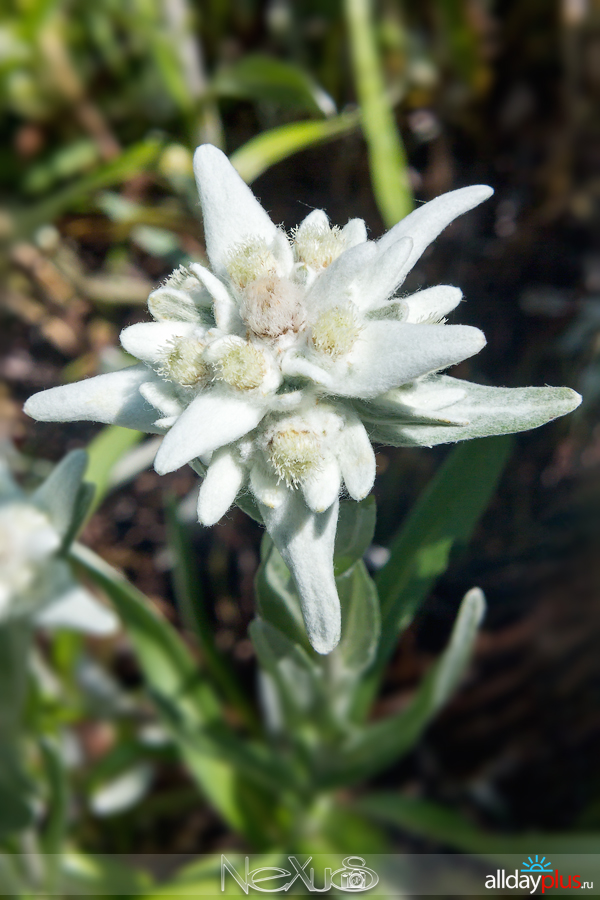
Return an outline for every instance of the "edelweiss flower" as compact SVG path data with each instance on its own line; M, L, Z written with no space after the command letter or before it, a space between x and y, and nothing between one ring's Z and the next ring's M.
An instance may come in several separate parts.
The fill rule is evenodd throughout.
M98 635L108 634L116 629L116 617L73 579L69 566L62 556L68 542L87 459L84 451L73 451L57 466L50 476L31 497L26 496L13 480L5 463L0 459L0 627L7 621L29 617L38 625L46 627L65 627Z
M201 200L210 270L196 263L180 269L149 296L149 310L156 321L127 327L120 336L124 348L142 363L131 368L36 394L27 403L26 412L41 421L87 419L166 434L154 464L160 474L191 462L206 475L199 494L198 519L207 526L219 520L235 500L250 491L265 524L296 580L310 642L318 653L328 653L340 639L340 610L332 564L340 490L359 501L371 491L376 468L371 439L398 446L436 444L535 427L576 408L581 398L568 388L496 389L469 384L437 373L477 353L486 343L478 328L445 324L445 317L462 300L459 288L439 285L405 297L399 293L404 279L426 247L455 218L491 196L489 187L477 186L454 191L418 208L377 241L368 241L363 220L353 219L344 227L331 226L324 212L313 210L289 237L276 226L221 152L207 144L196 151L194 165Z

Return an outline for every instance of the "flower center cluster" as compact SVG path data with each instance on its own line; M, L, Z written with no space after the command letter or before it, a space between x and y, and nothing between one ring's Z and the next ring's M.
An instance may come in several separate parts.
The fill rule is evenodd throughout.
M302 328L305 319L300 288L290 281L275 275L266 275L248 284L241 297L240 310L242 318L250 330L257 336L269 338L276 338L290 331L297 332Z
M227 383L240 390L251 390L257 388L262 384L267 368L264 355L258 348L249 343L239 344L235 343L220 358L216 365L220 378Z
M312 342L315 349L319 352L327 355L335 359L348 353L353 347L361 329L358 320L356 310L352 303L344 307L332 307L321 314L312 327Z
M329 266L347 247L346 237L338 226L331 227L327 225L314 223L314 225L299 226L293 233L294 239L294 253L296 261L316 270Z
M250 238L233 248L230 252L226 267L230 278L235 287L240 291L244 291L250 283L264 276L277 274L277 263L273 254L264 241L258 238Z
M169 345L163 357L162 364L157 372L165 379L187 387L193 387L208 377L209 370L203 359L204 344L194 338L175 338Z
M288 487L297 487L300 481L312 470L319 466L321 458L321 451L319 439L313 431L305 427L302 422L288 424L275 432L268 441L267 447L269 458L280 480L284 480Z

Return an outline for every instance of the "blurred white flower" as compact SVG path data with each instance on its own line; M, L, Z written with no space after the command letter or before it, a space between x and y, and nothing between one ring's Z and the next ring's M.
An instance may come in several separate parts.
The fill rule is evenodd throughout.
M207 144L195 151L194 166L203 212L209 269L195 263L179 269L148 298L153 321L127 327L120 336L123 346L141 365L39 393L28 401L25 410L40 421L96 420L166 435L154 462L158 473L170 472L189 462L206 475L199 494L198 519L208 526L219 520L244 492L253 494L263 521L296 580L310 642L319 653L329 653L340 637L340 609L333 572L333 548L341 489L358 501L370 492L376 469L371 440L402 446L436 444L535 427L576 408L581 398L568 388L499 389L483 387L440 375L440 371L477 353L485 344L484 334L474 327L444 324L463 296L458 288L440 285L404 297L398 292L410 270L426 248L453 219L490 197L492 189L480 185L454 191L418 208L377 241L368 241L364 221L355 218L342 228L331 226L324 211L313 210L289 237L273 222L219 149Z
M0 624L16 619L31 618L36 625L47 627L65 627L97 635L112 633L118 625L115 616L73 578L70 568L63 556L71 537L87 457L84 451L74 451L63 460L34 494L27 496L14 481L5 462L0 459Z

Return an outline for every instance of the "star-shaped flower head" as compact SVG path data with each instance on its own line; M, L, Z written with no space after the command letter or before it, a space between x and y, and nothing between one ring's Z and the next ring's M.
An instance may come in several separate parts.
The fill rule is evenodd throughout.
M56 467L46 481L30 496L26 495L14 481L5 462L0 459L0 624L16 619L30 618L36 625L46 627L64 627L96 635L105 635L115 631L118 623L115 616L75 580L64 557L85 510L82 502L87 492L82 489L82 479L87 463L85 451L73 451Z
M401 284L424 250L453 219L487 199L493 190L481 185L450 192L418 208L377 241L368 241L364 221L355 218L342 228L331 226L323 211L313 210L290 236L276 226L219 149L207 144L196 150L194 165L203 214L209 269L195 262L178 270L148 298L153 321L124 329L121 344L141 365L37 394L29 400L25 410L40 421L92 419L165 434L154 464L160 474L190 463L206 475L199 493L198 517L207 526L219 520L237 498L245 506L250 493L268 530L295 578L310 642L318 653L331 652L340 638L340 608L333 572L333 549L341 490L360 501L372 489L376 465L371 440L399 446L430 445L533 428L576 408L581 398L568 388L497 389L473 385L438 373L482 350L486 338L477 328L444 323L463 296L458 288L440 285L402 297Z

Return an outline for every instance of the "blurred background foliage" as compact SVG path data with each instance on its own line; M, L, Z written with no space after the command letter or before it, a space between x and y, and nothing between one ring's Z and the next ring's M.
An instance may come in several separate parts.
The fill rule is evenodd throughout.
M390 660L374 716L405 708L448 636L460 597L475 583L484 588L490 607L467 684L407 757L371 784L398 799L370 812L391 827L394 846L411 849L470 848L482 828L502 834L542 829L581 832L600 828L600 663L600 567L597 554L600 477L600 255L593 241L599 198L600 3L596 0L196 0L3 0L0 22L0 94L4 139L0 149L2 317L0 380L3 452L25 487L35 486L67 449L91 444L88 476L100 489L82 539L144 592L189 646L190 660L224 659L246 688L236 697L221 679L232 725L252 731L256 719L254 651L248 633L261 530L238 510L210 532L193 525L195 475L188 469L159 480L150 468L156 443L120 429L33 424L20 411L32 391L128 364L117 342L121 327L145 319L147 293L177 265L205 257L191 163L192 149L205 140L222 146L276 220L292 228L312 206L325 208L334 223L362 215L375 238L417 203L464 184L486 181L497 189L492 201L454 225L419 264L407 287L446 282L461 285L467 300L459 321L484 328L488 350L455 371L458 376L495 384L569 384L585 393L581 414L521 438L496 495L468 550L454 556ZM192 785L193 764L183 765L144 688L139 647L123 634L103 642L59 632L37 639L34 683L24 709L30 743L24 780L39 780L36 815L49 849L68 834L89 852L197 852L246 846ZM377 571L395 531L447 451L379 451L378 524L366 565ZM190 594L214 631L214 647L203 645ZM184 553L200 561L186 582L173 562ZM56 757L68 767L68 794L57 773ZM267 813L255 843L269 845ZM440 803L465 819L446 819ZM372 847L384 845L374 830Z

